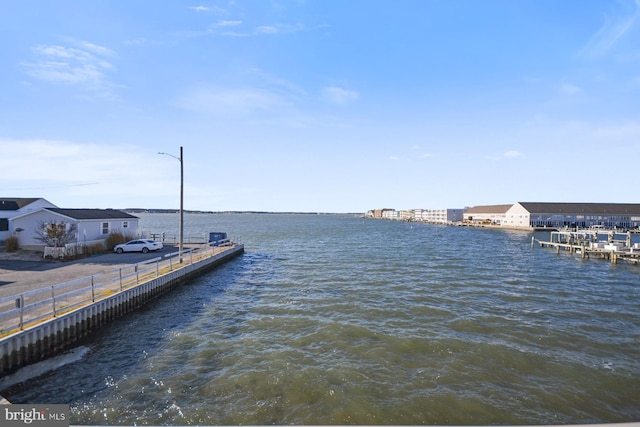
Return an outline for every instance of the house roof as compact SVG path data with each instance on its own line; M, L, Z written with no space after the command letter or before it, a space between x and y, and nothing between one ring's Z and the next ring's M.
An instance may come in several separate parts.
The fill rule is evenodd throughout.
M504 214L513 206L511 203L507 205L495 205L475 206L466 210L464 213L467 214Z
M91 220L114 219L137 219L139 218L119 210L109 209L74 209L52 208L45 208L45 210L69 217L78 220Z
M14 210L15 211L36 201L40 198L0 198L0 211Z
M640 215L640 204L599 203L555 203L519 202L529 213L536 214L560 213L569 214L613 215Z

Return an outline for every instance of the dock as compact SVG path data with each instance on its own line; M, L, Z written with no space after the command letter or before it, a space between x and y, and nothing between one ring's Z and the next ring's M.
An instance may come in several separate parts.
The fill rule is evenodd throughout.
M119 269L113 272L113 276L98 277L99 275L73 280L59 285L47 286L21 294L0 299L0 377L9 374L24 366L40 361L69 349L75 342L113 320L126 314L198 276L244 253L244 245L234 243L224 247L211 247L207 245L183 254L179 260L174 254L131 266L128 270Z
M593 257L609 260L612 264L616 264L621 261L637 265L640 261L640 244L631 242L631 232L618 232L614 230L605 231L585 229L587 230L570 230L552 231L550 234L550 240L546 241L539 240L532 237L531 246L533 248L536 242L540 247L554 248L558 254L562 250L577 254L586 259Z

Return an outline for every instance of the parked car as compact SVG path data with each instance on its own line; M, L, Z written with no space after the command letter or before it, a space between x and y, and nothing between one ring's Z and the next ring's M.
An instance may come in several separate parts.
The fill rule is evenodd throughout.
M155 251L163 249L163 243L148 239L136 239L123 244L116 245L114 248L114 252L118 253L129 252L141 252L146 253L150 251Z

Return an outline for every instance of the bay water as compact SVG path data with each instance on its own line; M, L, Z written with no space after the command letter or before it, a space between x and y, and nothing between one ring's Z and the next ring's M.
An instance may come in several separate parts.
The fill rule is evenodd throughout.
M186 214L185 235L204 236L211 231L223 231L245 244L245 254L110 324L80 343L67 362L2 392L13 403L71 404L71 423L97 425L433 424L444 425L566 424L640 421L640 266L592 259L532 246L532 237L548 240L548 234L367 219L352 215L270 214ZM152 232L176 233L179 217L171 214L140 214L140 227Z

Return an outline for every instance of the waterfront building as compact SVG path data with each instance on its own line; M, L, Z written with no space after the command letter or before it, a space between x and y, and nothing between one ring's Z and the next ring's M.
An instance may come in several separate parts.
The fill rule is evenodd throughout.
M397 211L393 209L383 209L382 214L382 218L384 219L395 220L399 219L399 211Z
M463 209L422 209L421 212L420 218L415 220L426 222L440 224L445 224L463 221Z
M463 215L464 209L458 208L460 209L414 209L397 211L393 209L379 209L369 210L365 216L372 218L377 218L395 220L422 222L445 224L463 221Z
M380 219L384 217L386 211L394 211L394 209L384 208L380 209L376 209L370 210L364 215L369 218L376 218Z
M640 204L604 203L563 203L541 202L518 202L511 205L476 206L465 211L463 216L466 223L499 226L507 228L521 228L525 229L538 228L561 228L565 227L578 228L600 227L611 229L640 229Z
M502 225L506 219L506 212L513 206L504 204L505 205L495 205L475 206L466 210L463 215L463 222L476 225Z
M42 198L0 198L0 243L5 241L11 234L9 223L11 218L43 208L50 207L54 208L57 206Z
M414 210L402 210L398 212L398 217L397 219L404 221L413 221L414 219Z
M47 207L10 218L10 229L17 235L20 249L41 250L44 246L43 242L39 240L37 234L33 232L38 228L47 227L53 229L62 225L68 229L75 228L72 244L77 245L86 245L96 243L103 243L109 234L113 232L120 232L124 235L134 237L138 235L138 226L139 218L124 212L113 209L67 209Z

